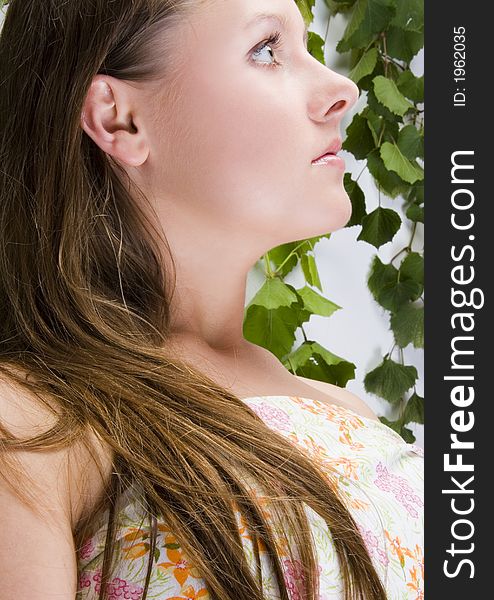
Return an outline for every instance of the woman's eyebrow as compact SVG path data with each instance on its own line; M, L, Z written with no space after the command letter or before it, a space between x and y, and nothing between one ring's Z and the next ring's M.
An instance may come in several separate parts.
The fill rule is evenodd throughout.
M276 21L282 29L288 29L288 19L285 15L281 15L273 13L258 13L246 24L245 29L250 28L260 23L271 20L272 21ZM305 45L307 45L308 37L308 25L304 25L304 33L303 37Z

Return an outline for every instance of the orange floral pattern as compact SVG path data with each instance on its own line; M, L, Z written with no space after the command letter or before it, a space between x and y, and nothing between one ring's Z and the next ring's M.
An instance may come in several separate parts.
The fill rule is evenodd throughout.
M423 521L423 450L417 446L405 443L400 436L380 422L362 417L346 408L296 396L250 397L244 401L268 426L282 434L315 462L346 503L359 528L374 565L382 580L390 600L424 600ZM107 588L109 600L125 599L142 600L150 546L150 531L136 488L129 488L122 495L117 504L118 529L117 544L120 559ZM177 539L164 520L160 520L147 600L209 600L206 583L189 559ZM320 572L320 600L340 600L344 597L342 579L331 535L324 520L307 506L306 513L312 528ZM98 532L85 542L79 551L78 560L79 571L77 600L97 600L100 587L108 514L104 512ZM285 570L285 583L291 600L302 600L301 584L304 579L300 562L289 559L288 544L291 537L274 522L272 507L259 486L246 480L276 534L276 545ZM279 598L279 590L264 542L252 534L244 517L234 502L238 528L246 555L255 574L255 542L259 551L264 590L267 598Z

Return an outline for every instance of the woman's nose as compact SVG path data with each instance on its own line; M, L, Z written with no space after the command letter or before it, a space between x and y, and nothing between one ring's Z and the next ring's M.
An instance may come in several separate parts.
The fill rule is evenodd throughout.
M333 71L319 63L324 70L323 76L320 75L316 88L313 92L309 105L309 110L311 118L318 121L325 121L332 120L339 121L347 111L351 109L359 98L359 89L355 83L348 78Z

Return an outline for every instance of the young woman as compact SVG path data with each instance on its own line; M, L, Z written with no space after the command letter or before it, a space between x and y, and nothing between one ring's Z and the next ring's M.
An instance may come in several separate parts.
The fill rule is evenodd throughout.
M270 353L246 341L242 334L247 274L262 254L276 245L337 230L347 222L352 209L343 185L342 159L314 160L328 152L337 154L341 144L340 120L356 101L359 91L350 80L329 70L308 53L303 18L292 0L11 0L0 37L0 505L0 600L192 599L255 600L281 598L390 600L422 597L422 467L420 451L382 424L359 398L335 386L294 376Z

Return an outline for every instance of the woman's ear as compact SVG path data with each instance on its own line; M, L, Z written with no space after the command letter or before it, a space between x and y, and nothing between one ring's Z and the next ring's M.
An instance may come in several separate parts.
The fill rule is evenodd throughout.
M84 102L81 118L81 127L103 151L129 166L139 166L144 163L149 154L149 146L143 129L136 126L135 119L131 105L132 100L128 86L124 82L117 79L104 76L96 76L92 82Z

